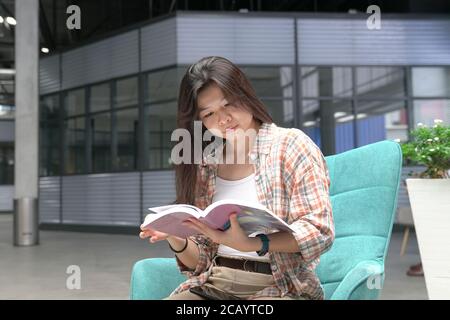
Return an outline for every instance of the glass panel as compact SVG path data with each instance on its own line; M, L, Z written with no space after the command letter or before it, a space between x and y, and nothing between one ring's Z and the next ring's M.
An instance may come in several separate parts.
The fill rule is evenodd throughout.
M111 105L110 100L111 102L110 95L110 86L109 82L104 84L96 85L97 86L92 86L90 90L90 112L109 110Z
M116 118L117 146L117 160L116 158L117 169L121 171L126 170L132 170L137 169L138 134L138 109L129 109L115 112Z
M400 67L356 67L356 83L357 87L356 90L358 95L363 96L402 97L406 96L405 89L405 80L404 69Z
M361 146L385 140L397 140L403 142L407 141L408 137L408 127L406 113L406 102L402 100L396 101L381 101L371 100L369 101L358 101L357 129L358 141L358 146Z
M438 67L413 67L412 70L412 86L413 96L422 97L450 97L450 68Z
M147 77L147 89L145 101L147 102L152 102L164 100L177 99L178 97L179 86L181 82L183 76L186 71L186 68L173 68L165 70L148 74Z
M319 100L302 100L303 119L304 121L302 125L303 127L303 131L320 147L321 143L320 138L320 118L318 113L319 105Z
M53 95L51 96L47 96L40 99L40 120L43 121L59 121L59 109L60 111L59 104L59 96L57 95Z
M346 151L355 147L354 136L354 119L351 101L347 100L308 100L306 99L302 101L303 113L303 130L322 150L325 155L329 155Z
M303 97L333 97L331 96L347 97L352 95L352 70L348 67L300 67L301 87L301 93Z
M150 105L146 107L146 125L148 125L147 133L148 143L147 147L149 151L148 156L148 168L153 169L170 168L170 156L172 147L178 142L172 142L170 137L174 129L176 129L176 114L177 106L175 101L167 103Z
M39 144L40 148L39 152L40 162L39 168L41 177L42 176L60 175L60 154L59 154L61 139L59 116L60 112L59 103L59 97L56 95L52 96L48 96L41 99L40 106L40 127Z
M437 100L414 100L413 104L414 112L414 116L415 126L417 126L417 123L422 123L425 125L430 126L434 125L434 120L438 119L442 120L446 124L450 123L450 99L441 99Z
M105 172L110 171L111 167L111 113L102 113L94 116L91 116L90 120L92 136L92 168L93 172Z
M14 147L13 143L0 143L0 185L14 185Z
M9 105L0 105L0 119L14 119L15 115L15 106Z
M64 100L66 111L66 116L70 116L84 114L85 112L85 90L83 89L80 89L76 90L67 92L64 98Z
M85 173L85 141L86 137L85 130L85 117L80 117L78 118L70 119L65 121L65 137L66 141L65 146L65 173L69 174L80 173Z
M127 78L128 79L118 80L116 83L116 91L115 104L115 108L128 107L137 105L138 101L138 81L137 77Z
M294 127L293 101L289 99L285 100L264 100L262 101L267 108L269 113L272 117L274 122L279 126L284 127Z
M293 79L292 74L292 67L242 67L241 69L249 79L258 96L264 98L270 97L283 98L292 98Z

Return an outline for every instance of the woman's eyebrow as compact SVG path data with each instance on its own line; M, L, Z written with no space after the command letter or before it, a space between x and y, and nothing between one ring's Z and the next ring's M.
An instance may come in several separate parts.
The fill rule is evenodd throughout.
M199 110L202 111L207 109L213 106L214 106L215 103L213 103L209 105L204 107L200 106L199 105ZM221 98L219 104L222 105L226 104L227 102L226 98L222 98L222 100Z

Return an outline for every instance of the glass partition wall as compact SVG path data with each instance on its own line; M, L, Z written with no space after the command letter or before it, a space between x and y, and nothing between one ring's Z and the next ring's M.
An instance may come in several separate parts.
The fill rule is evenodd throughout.
M408 140L408 129L420 122L429 125L436 119L450 122L450 67L316 66L241 66L253 85L258 96L267 107L277 125L287 127L298 126L318 144L325 155L337 153L385 139L404 141ZM170 139L172 131L176 128L177 103L179 86L187 66L178 66L111 80L44 96L40 100L40 175L44 176L149 170L171 170L170 153L174 143Z

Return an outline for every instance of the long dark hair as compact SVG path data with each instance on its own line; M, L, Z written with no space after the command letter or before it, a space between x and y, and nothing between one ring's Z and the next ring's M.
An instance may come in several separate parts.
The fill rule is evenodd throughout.
M215 84L220 88L228 100L250 112L259 123L272 123L273 121L266 108L257 96L250 82L243 72L234 64L230 61L222 57L212 56L203 58L190 66L182 79L180 86L178 102L177 127L187 129L194 138L194 121L199 119L199 114L197 106L197 98L199 93L210 85ZM184 163L175 165L176 181L176 199L175 203L181 203L194 205L196 188L199 187L197 180L198 168L194 160L196 156L191 151L191 164ZM204 149L210 142L202 142L202 154ZM194 151L194 142L192 137L191 142L191 150ZM202 136L207 129L202 123Z

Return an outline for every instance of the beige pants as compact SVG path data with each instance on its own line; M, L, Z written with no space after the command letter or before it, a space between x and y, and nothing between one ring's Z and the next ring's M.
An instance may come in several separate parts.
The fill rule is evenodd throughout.
M212 272L207 281L204 285L211 286L244 299L245 299L253 295L257 292L267 287L274 285L274 280L272 275L252 272L225 267L217 266L212 266ZM203 298L187 290L178 294L167 297L166 300L203 300ZM264 300L287 299L292 300L293 298L286 296L282 298L270 297L260 297L254 299L256 300Z

